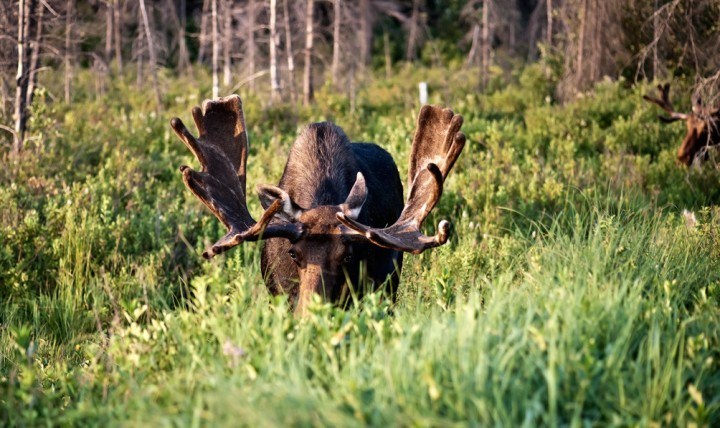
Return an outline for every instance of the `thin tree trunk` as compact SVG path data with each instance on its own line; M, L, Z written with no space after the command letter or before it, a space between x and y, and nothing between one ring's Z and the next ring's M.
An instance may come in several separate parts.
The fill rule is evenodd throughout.
M217 20L217 0L211 0L211 25L212 31L211 35L212 39L212 98L214 99L219 97L219 87L218 66L219 46Z
M249 75L254 77L256 65L256 58L255 52L256 48L255 43L255 34L256 12L255 0L249 0L248 7L247 44ZM251 90L255 90L255 78L250 79L250 86Z
M658 55L658 48L660 33L660 29L659 16L657 13L659 2L658 0L655 0L653 7L653 38L654 42L653 51L653 79L656 80L658 79L659 62Z
M297 98L297 93L295 85L295 70L292 43L292 36L290 24L290 19L288 7L288 0L283 0L283 13L285 37L285 44L288 67L288 79L292 102L294 103Z
M305 48L305 61L304 65L305 69L303 87L303 103L308 106L312 101L314 96L313 92L312 71L312 60L314 31L314 0L306 0L306 15Z
M117 65L118 73L121 74L123 68L122 49L122 0L115 0L114 15L114 31L115 57Z
M199 40L198 56L197 61L201 65L204 61L205 57L205 53L207 45L208 22L210 5L213 0L204 0L201 13L201 24Z
M36 4L35 0L19 0L18 5L18 36L17 40L18 58L18 65L16 77L16 92L14 109L15 131L12 151L13 155L19 155L22 150L23 146L27 120L26 97L29 80L29 47L28 36L30 32L30 12Z
M145 0L139 0L143 21L150 60L150 70L157 106L157 110L159 113L162 109L161 99L157 76L157 60L156 58L152 32L145 4Z
M369 60L371 31L369 22L370 18L369 13L370 8L369 1L371 0L360 0L359 10L360 28L359 35L360 65L362 71Z
M584 49L586 33L587 7L587 0L581 0L580 19L577 52L577 65L576 70L577 76L576 85L578 90L582 83L584 72Z
M491 48L490 43L490 24L491 0L483 0L482 17L483 20L482 25L482 52L481 83L481 87L483 90L487 88L489 77L489 72L490 52Z
M42 2L37 3L37 9L35 19L35 36L31 48L31 54L30 59L28 88L26 94L26 107L29 107L32 103L34 96L37 83L37 74L39 70L39 56L41 49L41 43L43 28L43 22L45 7Z
M137 52L136 60L137 64L136 83L137 88L140 90L143 88L144 76L143 78L144 70L143 66L144 54L144 44L146 43L143 31L138 31Z
M233 40L232 23L232 0L225 0L224 5L224 12L223 21L224 25L223 44L223 83L227 88L231 83L231 57L230 53Z
M547 17L546 38L546 43L548 47L552 47L553 45L553 0L546 0L546 13Z
M392 59L391 55L390 46L389 34L386 28L383 28L383 43L384 49L385 71L386 79L390 79L392 76Z
M272 101L277 101L280 97L280 87L278 78L277 55L278 34L277 29L277 4L276 0L270 0L270 41L269 45L270 65L271 98Z
M112 41L113 35L113 0L105 0L106 23L105 42L104 61L109 65L112 61L112 51L113 45Z
M406 51L406 61L410 62L415 59L415 52L417 43L418 31L419 0L413 0L413 5L412 12L410 20L410 26L408 36Z
M333 53L331 71L331 77L333 85L337 87L339 83L338 79L339 77L340 55L341 55L340 48L340 36L342 9L342 4L341 0L334 0L333 5L334 18L333 19Z
M73 40L72 33L73 35L74 11L74 0L67 0L66 13L65 45L64 59L65 73L64 89L65 103L70 105L71 97L71 88L73 76L73 69L72 58L74 53L73 44Z
M476 23L473 28L473 33L471 45L466 61L466 67L471 67L475 63L477 52L477 47L479 43L480 33L480 25Z
M186 25L185 4L185 0L180 0L179 8L176 7L175 0L167 0L168 6L170 10L170 15L176 28L176 35L178 43L178 67L183 74L187 74L190 67L189 53L187 48L185 27Z
M595 82L599 80L601 55L602 52L601 39L602 34L599 27L600 26L601 6L598 0L592 0L592 9L591 14L593 23L592 36L591 61L590 78L591 82Z

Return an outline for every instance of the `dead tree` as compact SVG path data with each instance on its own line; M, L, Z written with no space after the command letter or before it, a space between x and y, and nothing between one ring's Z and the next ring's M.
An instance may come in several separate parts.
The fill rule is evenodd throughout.
M113 35L113 24L114 20L113 5L113 0L105 0L105 15L106 19L105 28L105 43L104 60L106 64L110 64L112 60L112 53L113 45L112 41Z
M489 81L489 74L491 47L490 15L492 13L491 8L491 0L483 0L482 17L482 56L481 79L481 85L482 89L486 89Z
M271 95L271 101L277 101L280 97L280 86L278 77L277 54L278 39L279 35L277 28L277 0L270 0L270 33L269 48Z
M359 33L358 31L359 43L360 64L362 72L369 59L372 35L372 28L370 10L370 0L359 0Z
M145 0L139 0L139 4L142 16L145 33L150 61L150 69L154 93L156 100L156 108L158 112L162 110L161 96L157 76L157 60L153 38L152 30L150 24L146 7Z
M223 83L227 88L231 83L231 47L233 42L232 19L232 0L225 0L223 3Z
M197 60L198 64L202 64L205 59L205 52L207 47L208 31L208 23L210 16L211 2L214 0L204 0L201 12L201 19L199 40L198 55Z
M331 76L333 85L337 86L338 84L339 69L340 63L340 35L342 11L342 0L334 0L333 5L333 53L331 71Z
M283 0L283 18L284 22L285 44L288 72L288 76L287 80L289 84L289 88L292 102L294 103L297 98L297 93L295 85L295 69L292 44L292 35L290 17L288 7L288 0Z
M219 45L217 23L217 0L211 0L211 22L212 52L212 98L214 99L219 97L219 88L218 67Z
M411 61L415 59L416 53L416 48L419 36L419 0L413 0L412 14L411 15L409 25L408 35L406 51L406 61Z
M123 68L122 45L122 31L123 21L122 17L123 1L121 0L115 0L114 15L114 41L115 57L118 73L121 73Z
M39 60L42 43L43 34L44 12L46 7L45 2L41 1L37 4L36 9L34 31L35 32L33 41L31 43L31 49L29 73L30 73L27 92L26 93L26 106L29 107L32 103L34 96L37 83L37 76L40 69L39 64Z
M303 90L303 103L308 106L312 101L314 96L313 92L312 61L313 50L314 30L314 0L306 0L306 10L305 41L305 56Z
M249 76L251 76L250 87L253 91L256 85L254 76L256 71L256 45L255 36L256 16L257 16L255 0L249 0L247 12L248 17L247 30L247 34L246 38L247 42L248 66Z
M65 103L69 104L71 100L71 89L73 74L74 41L73 36L74 12L74 0L67 0L65 27L65 41L64 64L65 71L64 90L64 95Z
M547 21L546 28L546 43L548 47L552 47L553 39L553 0L546 0L546 17Z
M19 0L18 5L18 35L17 40L18 64L16 78L16 91L14 107L14 118L15 122L14 131L14 138L12 152L15 155L19 155L23 148L28 116L27 105L27 98L30 81L31 72L30 67L30 36L33 29L31 16L32 12L37 6L38 2L35 0Z

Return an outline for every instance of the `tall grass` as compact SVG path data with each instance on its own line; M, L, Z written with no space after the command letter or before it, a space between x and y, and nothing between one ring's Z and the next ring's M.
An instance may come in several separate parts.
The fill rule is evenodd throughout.
M283 299L269 297L259 270L259 245L249 243L211 262L201 262L200 251L222 233L222 227L183 187L175 167L193 160L169 132L166 119L144 114L145 97L118 80L103 101L84 100L65 111L48 101L36 148L1 171L0 181L0 422L11 425L78 424L101 425L507 425L717 425L720 421L720 255L717 168L685 171L673 164L672 152L682 130L660 127L640 98L643 88L628 89L621 83L603 83L590 95L566 106L554 105L540 70L530 67L512 83L487 95L469 94L472 81L442 82L443 70L415 70L442 89L433 96L465 116L469 144L447 182L442 201L427 223L449 217L455 230L449 245L406 260L399 299L394 305L378 292L344 310L316 301L307 319L292 318ZM316 110L299 110L289 106L263 107L251 93L244 98L251 131L250 184L276 181L299 123L331 117L355 140L376 141L391 152L404 172L416 108L406 94L413 73L366 86L353 112L344 97L323 89ZM185 116L201 96L167 94L173 115Z

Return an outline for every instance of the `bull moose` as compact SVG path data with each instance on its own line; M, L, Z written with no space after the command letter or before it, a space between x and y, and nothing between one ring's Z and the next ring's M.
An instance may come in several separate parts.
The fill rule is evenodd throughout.
M669 114L669 116L658 116L665 124L681 120L686 121L687 132L678 150L677 157L678 162L690 166L697 157L702 157L708 147L720 145L720 107L714 108L703 107L702 100L698 97L694 97L691 113L682 113L675 111L669 99L670 84L658 85L658 90L661 98L652 97L647 95L643 96L644 99L659 106Z
M241 99L236 94L216 100L204 100L202 109L197 106L191 111L200 137L195 139L178 117L171 120L171 127L199 161L202 169L198 172L184 165L180 167L184 183L215 215L227 227L227 234L206 250L202 256L208 259L246 241L266 240L261 255L261 268L267 287L272 294L286 294L296 314L303 315L313 295L318 294L327 301L343 304L354 291L360 296L363 290L351 289L363 281L373 290L386 283L393 298L397 290L404 252L416 254L448 242L450 224L446 220L440 221L436 236L426 236L420 231L423 222L441 197L444 181L465 145L465 136L460 131L463 118L450 110L432 106L423 106L419 114L409 162L407 200L403 202L403 188L397 167L389 153L373 143L351 143L341 128L329 122L308 124L293 144L278 186L262 185L256 188L264 210L258 222L253 219L246 205L246 165L248 153L248 138Z

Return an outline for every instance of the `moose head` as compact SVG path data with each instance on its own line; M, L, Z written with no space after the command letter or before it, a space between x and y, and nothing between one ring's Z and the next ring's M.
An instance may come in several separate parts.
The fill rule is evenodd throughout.
M228 233L202 254L208 259L246 241L265 240L261 258L261 267L267 287L272 294L287 294L296 314L304 314L313 295L318 294L327 301L343 304L351 293L360 296L364 290L359 285L363 279L374 290L386 283L394 298L402 266L402 253L407 252L416 254L448 242L449 222L441 220L436 236L425 236L421 230L422 224L441 197L444 182L465 144L465 136L459 132L463 118L446 109L425 105L420 112L412 145L408 176L409 194L403 203L401 182L396 164L386 151L373 143L351 143L340 128L326 121L308 125L293 143L279 186L261 185L257 190L264 212L256 222L249 213L246 202L246 166L248 151L248 139L240 96L234 95L216 100L205 100L202 108L196 107L191 111L200 137L195 138L178 118L171 119L171 127L200 162L201 170L196 171L184 165L180 167L184 183L215 215L227 228Z
M669 99L670 83L663 85L658 85L658 90L661 98L652 97L647 95L643 96L644 99L659 106L669 114L669 116L658 116L661 121L669 123L681 120L686 121L687 132L678 151L677 158L678 162L690 166L704 148L720 144L720 107L713 109L704 107L700 97L694 97L691 113L680 113L675 111Z

